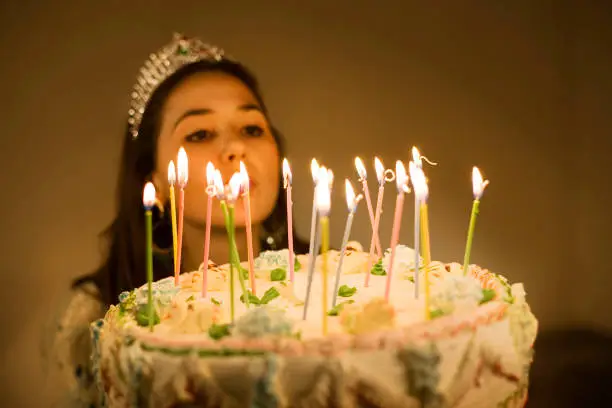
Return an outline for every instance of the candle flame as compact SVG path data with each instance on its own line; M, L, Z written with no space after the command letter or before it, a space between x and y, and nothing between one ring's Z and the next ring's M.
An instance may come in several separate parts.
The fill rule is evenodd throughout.
M320 216L327 216L329 213L331 205L331 197L328 178L328 173L326 169L322 166L319 170L318 178L318 182L315 188L315 198L316 206Z
M239 172L235 172L230 179L229 184L229 189L230 195L229 199L234 202L239 196L241 192L241 188L243 184L243 177L241 173Z
M319 168L320 167L316 159L314 157L311 162L311 173L313 180L313 181L316 185L317 182L317 179Z
M214 186L215 182L215 172L216 170L212 162L208 161L206 168L206 173L207 185L210 186Z
M178 183L179 187L185 187L187 183L188 179L188 158L185 149L181 146L178 153L177 163Z
M222 177L221 173L217 168L214 172L214 178L213 176L214 182L213 180L216 195L219 200L224 200L225 198L225 191Z
M170 186L174 186L176 182L176 172L174 163L172 160L169 162L168 169L168 182Z
M417 147L413 146L412 149L412 156L416 166L420 168L422 168L422 158L420 153Z
M396 160L396 168L395 173L398 192L409 192L409 189L407 185L409 180L404 164L400 160Z
M155 205L156 195L156 191L155 187L152 182L147 182L145 185L143 192L143 205L145 209L149 210Z
M345 179L345 185L346 199L347 205L349 212L353 212L356 210L358 202L359 202L359 198L356 197L353 187L351 183L348 179Z
M332 189L334 180L334 174L332 170L331 169L327 169L327 177L329 188L330 189Z
M360 157L356 157L355 160L355 164L356 170L360 179L362 180L366 180L367 178L367 172L365 167Z
M376 174L378 179L379 185L383 185L385 180L384 174L385 170L384 166L381 161L378 157L375 157L374 161Z
M472 176L473 192L475 199L480 200L484 192L484 190L489 183L489 180L484 180L478 168L475 166L473 167Z
M410 177L413 186L414 192L418 199L422 201L426 201L428 197L429 192L427 182L423 170L417 167L417 166L412 160L409 164L409 169Z
M288 160L284 157L282 164L284 187L285 189L289 187L292 183L292 175L291 168L290 168Z
M247 194L250 190L250 180L246 167L242 161L240 161L240 172L242 184L243 193Z

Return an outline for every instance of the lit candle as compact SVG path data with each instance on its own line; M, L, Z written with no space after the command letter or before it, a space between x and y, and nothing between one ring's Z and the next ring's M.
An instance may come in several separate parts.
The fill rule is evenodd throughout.
M431 161L426 157L421 155L419 151L415 146L412 149L413 162L418 169L423 170L423 161L425 161L431 165L435 166L438 164ZM428 215L427 206L425 206L425 214L426 218L421 222L420 228L420 233L423 235L428 227L428 221L427 217ZM415 219L417 218L416 213L421 211L421 206L415 193ZM427 258L425 252L420 254L425 258ZM424 251L426 247L423 244L422 248ZM427 178L425 176L424 180L427 182ZM426 241L429 242L429 239ZM418 291L417 296L418 298Z
M173 241L173 255L174 271L178 270L177 269L177 249L178 245L177 240L177 229L176 206L175 192L176 176L176 172L174 162L171 160L168 167L168 177L170 201L171 211L171 225Z
M212 198L216 195L215 176L215 166L210 162L208 162L206 169L207 186L206 190L207 196L206 223L203 266L202 298L207 296L207 285L208 281L207 276L209 259L210 241L212 206Z
M415 195L418 197L418 202L420 206L421 210L416 216L415 225L415 277L418 277L419 266L420 262L418 249L419 241L423 239L423 234L419 234L419 224L424 222L422 209L426 202L428 195L428 188L424 173L414 162L410 162L409 169ZM430 318L430 310L429 306L430 294L430 289L429 270L428 266L430 261L429 259L424 259L425 269L425 316L428 321ZM418 289L417 281L415 278L415 296L418 296ZM428 246L428 241L421 244ZM428 251L424 251L424 253L428 253Z
M148 324L151 331L153 330L154 316L154 312L152 294L153 272L153 253L152 248L153 244L152 233L152 208L155 204L156 192L154 185L149 181L145 186L143 192L143 206L145 210L145 240L146 272L147 279L148 301L147 307L148 315Z
M312 164L311 169L313 173L313 179L315 183L313 206L315 225L312 226L313 230L316 230L316 235L311 232L311 236L315 236L311 242L311 247L312 251L308 266L309 266L307 278L307 283L303 313L303 318L305 321L307 315L313 279L316 260L316 255L319 251L320 241L320 228L317 228L316 215L318 214L317 197L319 187L322 183L327 185L329 188L329 182L328 178L329 174L324 166L316 167L316 170Z
M316 258L316 252L318 252L318 241L317 226L316 188L318 178L319 168L317 161L313 158L311 162L311 174L313 181L314 188L312 210L311 218L310 239L309 248L308 265L307 284L305 306L303 312L303 319L306 319L307 313L307 307L314 270Z
M479 212L479 206L484 190L489 183L489 180L484 180L478 168L473 166L472 179L474 199L472 209L469 225L464 260L464 264L463 271L464 275L467 274L471 252L474 231L475 229L476 219Z
M376 157L374 162L375 164L375 168L379 185L376 209L374 219L374 224L370 247L368 262L366 271L365 286L368 287L371 274L371 269L373 261L374 255L375 243L378 238L378 233L381 211L382 213L382 207L384 194L385 174L385 169L382 163L378 157ZM380 258L383 255L379 255Z
M254 260L253 247L252 226L251 212L250 197L250 180L244 163L241 160L240 165L240 172L242 179L242 186L245 218L247 242L247 253L249 269L249 279L252 293L256 294L255 278L254 271Z
M365 167L362 161L359 157L355 157L355 165L362 187L363 194L365 198L373 235L375 230L374 214L369 190L367 182L367 172ZM380 259L382 256L382 251L380 241L377 233L376 235L375 243L377 252Z
M328 286L328 265L327 260L329 248L329 214L331 206L330 186L328 178L330 174L322 172L319 176L319 181L316 188L316 203L320 221L321 235L322 266L321 270L322 288L322 330L322 334L326 336L328 329Z
M293 236L292 213L292 173L287 159L285 158L282 163L283 179L283 184L286 191L287 218L288 240L288 250L289 254L288 265L290 282L294 282L294 263L295 265L294 256Z
M391 251L385 290L385 299L388 303L389 300L391 284L393 276L393 270L396 247L398 243L404 202L404 193L409 192L410 191L407 185L408 179L405 168L402 162L398 160L396 163L396 170L395 174L396 178L396 183L398 192L396 200L394 219L390 245Z
M340 277L344 257L355 213L357 209L359 201L363 198L362 194L356 197L352 186L349 180L347 178L345 182L346 200L348 209L348 213L342 244L340 255L336 272L333 296L332 307L336 306L339 287Z
M183 230L184 206L184 189L188 180L188 158L185 149L181 147L178 153L177 163L178 183L179 188L178 209L177 236L178 234L177 253L174 272L175 274L175 285L179 286L179 277L181 265Z
M237 172L231 176L227 190L225 201L221 201L221 205L224 212L226 228L228 235L230 258L230 313L231 321L234 322L235 316L235 274L238 274L239 282L241 286L245 304L249 307L249 298L244 279L240 270L240 260L235 241L234 205L241 193L242 183L243 185L241 173Z
M417 300L419 297L420 275L419 276L420 260L421 255L420 252L420 205L419 201L420 191L419 179L420 175L416 174L420 169L414 161L409 162L409 170L410 178L412 182L414 191L415 199L414 226L414 266L415 270L414 275L414 295Z

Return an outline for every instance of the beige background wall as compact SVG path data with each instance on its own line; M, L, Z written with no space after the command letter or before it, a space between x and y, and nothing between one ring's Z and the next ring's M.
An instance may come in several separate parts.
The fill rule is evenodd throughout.
M431 221L434 258L460 260L470 204L470 167L479 164L493 183L484 198L474 249L474 260L526 285L531 303L544 328L581 324L612 328L606 301L612 288L612 268L606 258L611 244L610 189L612 138L608 111L612 105L610 13L601 6L604 2L534 1L399 2L379 1L357 6L351 1L276 1L250 2L125 2L3 3L1 7L0 120L0 157L2 270L0 274L0 359L2 394L16 406L46 406L47 399L35 384L42 380L39 354L43 325L48 324L57 302L66 296L69 280L95 267L99 260L98 232L111 220L117 163L129 92L141 61L178 29L221 45L258 72L276 124L286 133L295 175L295 198L298 230L307 235L311 195L307 162L314 156L331 165L338 178L353 177L352 157L379 155L390 168L396 159L408 160L413 143L441 165L428 171L431 182ZM333 214L334 242L339 243L345 214L341 189L337 187ZM367 241L368 223L364 206L355 225L354 237ZM383 218L382 237L389 240L391 205ZM412 244L410 216L403 226L403 242ZM390 187L387 202L394 200Z

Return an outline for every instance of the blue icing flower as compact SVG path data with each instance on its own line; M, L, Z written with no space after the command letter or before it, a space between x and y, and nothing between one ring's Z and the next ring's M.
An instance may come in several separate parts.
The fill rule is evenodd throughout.
M415 267L415 250L404 245L397 245L395 252L394 264L393 267L395 272L399 273L411 271L414 271ZM383 257L382 264L385 270L388 271L390 263L391 250L387 249ZM420 266L423 267L423 261L422 257L419 257L420 261Z
M126 291L124 291L119 294L119 302L121 303L125 302L128 298L130 294L130 292Z
M250 408L274 408L278 407L278 400L274 388L274 379L277 374L277 358L274 354L270 354L265 358L266 367L266 371L258 381L256 381L253 399Z
M254 260L255 268L260 269L273 269L278 267L282 267L286 268L288 265L288 259L289 253L287 249L276 251L264 251Z
M466 276L448 275L438 283L433 291L431 299L431 306L445 314L451 313L457 309L468 310L477 306L483 298L482 287L478 281L470 276Z
M293 322L288 318L283 310L267 306L261 306L251 310L239 318L235 324L234 333L248 338L259 337L266 335L291 335L293 327Z

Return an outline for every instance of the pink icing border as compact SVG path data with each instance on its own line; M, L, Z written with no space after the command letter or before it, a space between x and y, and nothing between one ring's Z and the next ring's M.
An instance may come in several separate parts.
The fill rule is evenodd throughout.
M278 337L266 337L250 339L227 337L217 341L201 335L187 335L172 338L140 329L127 329L125 333L132 336L137 340L151 347L175 349L188 348L207 350L219 350L223 349L273 352L282 356L312 355L323 356L330 356L353 350L369 350L396 349L410 342L438 339L453 337L464 331L474 331L477 327L491 324L502 320L508 307L508 303L493 301L479 307L475 312L461 319L451 315L438 318L432 321L425 321L401 328L390 330L357 335L353 335L345 333L334 333L325 337L302 340Z

